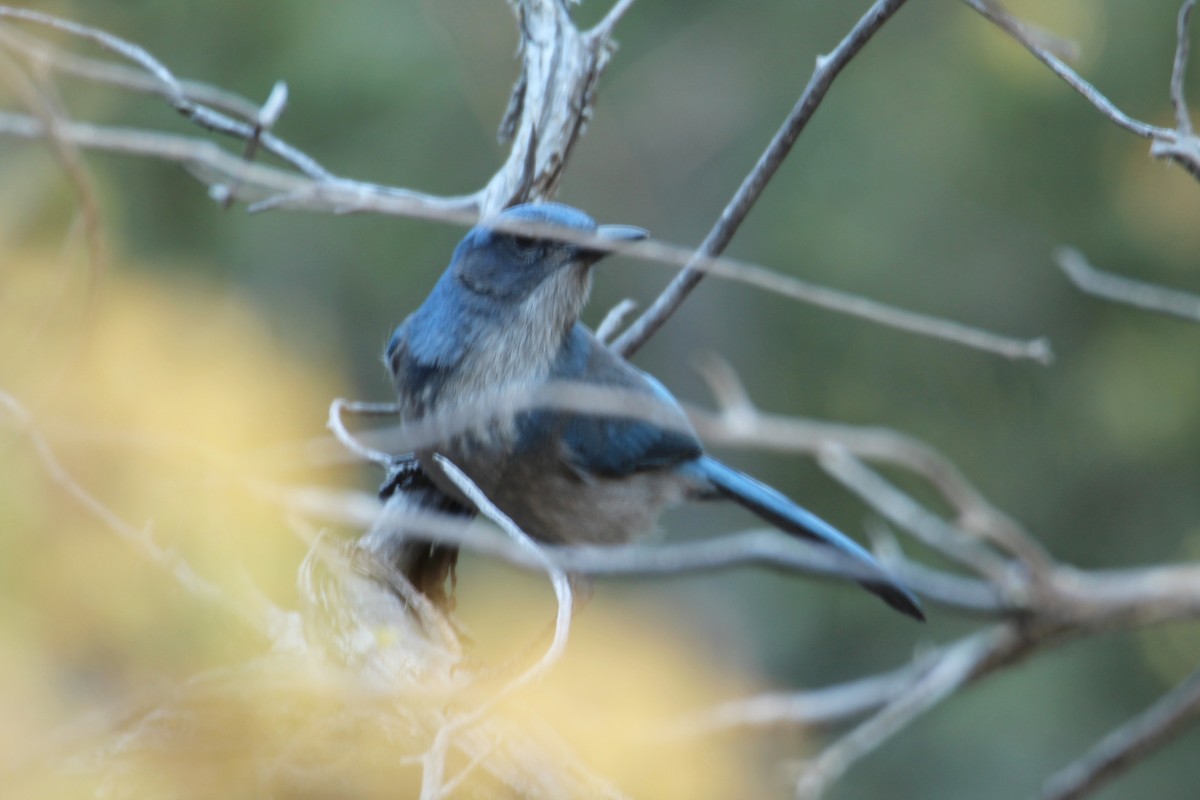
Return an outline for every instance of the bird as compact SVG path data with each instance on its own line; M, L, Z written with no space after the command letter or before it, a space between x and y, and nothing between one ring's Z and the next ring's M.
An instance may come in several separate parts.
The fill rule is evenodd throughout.
M609 251L516 230L555 227L617 244L647 238L646 230L628 225L599 225L585 212L561 203L539 202L512 206L473 227L456 247L448 265L423 303L392 332L383 357L392 377L402 424L473 408L482 424L461 428L433 445L420 449L401 480L439 497L440 508L470 514L476 510L438 463L437 453L454 463L507 516L534 540L555 545L617 545L651 530L664 509L691 500L729 499L786 533L839 552L853 567L857 582L901 613L922 621L925 617L918 599L855 541L773 488L707 454L681 406L664 385L608 348L579 320L592 286L593 268ZM556 381L626 392L654 411L653 418L527 406L500 420L480 413L479 405L506 390L535 390ZM451 547L425 544L411 551L400 569L426 594L444 599L441 586L458 553Z

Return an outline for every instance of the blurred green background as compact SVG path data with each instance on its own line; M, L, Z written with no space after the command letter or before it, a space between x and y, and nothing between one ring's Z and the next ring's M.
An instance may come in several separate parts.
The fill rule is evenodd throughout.
M1055 245L1074 244L1102 269L1200 292L1200 187L1182 171L1149 159L1148 143L1116 128L990 24L951 0L913 0L846 70L727 253L811 281L1019 337L1048 336L1058 359L1050 367L1017 362L869 324L710 278L636 359L689 403L711 402L688 357L713 350L732 362L760 407L777 413L892 427L926 440L953 459L995 503L1023 523L1063 561L1095 569L1194 558L1200 554L1200 327L1088 299L1072 288L1050 259ZM341 175L448 195L484 184L506 155L494 136L516 74L514 21L501 0L351 0L299 3L282 0L93 0L32 4L138 41L179 74L263 99L276 79L288 81L291 102L275 131ZM577 148L558 197L606 221L638 224L671 243L697 243L794 102L818 55L830 49L868 4L643 0L623 19L590 127ZM378 356L392 327L417 306L445 264L461 228L380 217L224 212L179 167L147 160L95 155L87 163L97 179L114 270L152 270L170 282L204 276L248 301L288 357L336 371L341 390L368 400L389 397ZM943 705L857 768L832 797L1006 798L1029 795L1046 776L1170 686L1200 662L1200 630L1193 624L1071 645L1013 669ZM912 626L852 589L747 572L659 583L623 582L601 585L595 603L630 607L685 629L702 644L697 656L776 688L815 687L900 665L920 646L963 634L974 624L932 609L930 625ZM1080 71L1132 117L1170 126L1168 91L1178 4L1173 0L1029 0L1008 7L1081 45ZM4 248L62 242L73 197L43 148L0 139L0 190L10 199L0 233ZM857 536L871 513L804 458L723 453ZM1200 733L1193 731L1099 797L1188 797L1195 790ZM192 132L163 102L63 80L65 100L80 118ZM664 266L619 259L600 272L588 318L594 325L623 296L647 304L672 273ZM734 509L677 511L665 521L670 536L704 535L753 524ZM765 774L804 745L767 734L755 738ZM485 566L468 563L462 583L464 614L483 602ZM583 24L597 21L608 5L590 0L574 12ZM321 434L325 409L313 404L310 434ZM1200 103L1200 58L1187 75ZM374 476L349 477L368 489Z

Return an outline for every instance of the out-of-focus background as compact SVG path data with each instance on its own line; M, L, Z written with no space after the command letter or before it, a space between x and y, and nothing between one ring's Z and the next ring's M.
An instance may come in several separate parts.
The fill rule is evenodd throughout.
M1043 368L888 329L710 278L636 359L689 403L711 404L691 356L716 351L731 362L760 406L776 413L897 428L938 448L1063 561L1092 569L1196 558L1200 552L1200 327L1082 297L1052 263L1053 247L1072 243L1102 269L1200 292L1200 187L1182 171L1149 159L1146 142L1114 127L1008 38L960 3L913 0L846 70L727 253L817 283L1016 336L1048 336L1057 361ZM246 489L242 475L369 490L378 475L350 469L290 472L280 454L321 434L332 396L389 399L379 355L392 327L421 302L463 231L453 226L378 217L222 211L181 168L140 158L89 156L107 246L107 273L89 282L72 188L45 147L0 139L0 388L19 398L81 486L240 596L248 579L285 604L306 546L277 506ZM448 195L478 189L506 155L494 136L516 74L514 20L501 0L363 0L299 4L282 0L93 0L31 4L138 41L179 74L263 99L276 79L288 81L291 102L275 131L342 175ZM603 583L575 630L580 643L549 690L583 757L641 796L730 796L749 785L766 794L786 783L783 762L813 753L821 738L778 731L722 738L691 751L668 786L638 723L761 689L813 688L902 665L920 648L965 633L975 623L932 610L928 626L911 625L856 589L747 571L669 581ZM684 245L698 242L802 90L813 65L851 26L867 3L644 1L622 20L591 125L575 151L558 199ZM26 440L0 428L0 747L15 763L41 757L146 692L255 654L259 642L187 595L51 481ZM1029 795L1043 779L1186 674L1200 659L1196 624L1081 642L1041 656L949 701L856 768L833 797L1006 798ZM1024 0L1009 9L1079 44L1078 69L1132 117L1170 126L1168 94L1178 4L1173 0ZM459 578L462 618L485 648L536 636L552 608L540 581L467 559ZM726 456L861 539L871 513L805 458L731 451ZM63 98L76 118L194 133L162 101L62 79ZM1185 797L1197 781L1194 730L1099 797ZM647 304L672 273L665 266L614 259L598 276L589 322L625 296ZM753 525L737 510L708 507L669 515L665 537L701 536ZM574 11L582 24L598 20L608 5L590 0ZM149 788L183 792L166 769ZM1200 103L1200 65L1187 76ZM5 108L18 103L0 79Z

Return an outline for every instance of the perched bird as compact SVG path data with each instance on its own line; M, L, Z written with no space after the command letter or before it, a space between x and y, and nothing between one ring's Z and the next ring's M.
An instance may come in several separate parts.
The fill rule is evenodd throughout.
M828 546L858 564L862 586L905 614L923 620L919 602L855 542L771 488L707 455L674 397L659 382L606 348L578 321L591 289L593 265L606 253L585 246L499 230L485 221L470 231L455 250L451 262L424 303L395 330L385 352L404 422L470 407L502 389L532 389L559 381L622 390L652 403L657 423L633 416L598 415L546 408L520 411L506 420L463 430L416 456L423 476L447 498L471 511L470 505L432 457L439 452L465 472L491 500L531 537L552 544L617 544L650 530L663 508L687 500L729 498L785 532ZM641 240L647 232L628 226L599 226L586 213L562 204L543 203L515 206L499 214L499 220L565 227L615 241ZM435 548L418 552L402 567L422 590L444 579L452 552Z

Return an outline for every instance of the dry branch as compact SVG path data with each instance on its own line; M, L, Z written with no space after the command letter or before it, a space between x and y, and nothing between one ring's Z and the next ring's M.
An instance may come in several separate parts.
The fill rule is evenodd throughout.
M1200 322L1200 296L1186 292L1128 278L1099 270L1089 263L1082 253L1072 248L1063 247L1056 250L1055 257L1060 267L1080 290L1095 297L1157 313L1178 317L1193 322Z
M854 579L854 569L823 552L775 534L750 533L683 545L604 548L538 548L447 462L442 467L506 535L488 537L428 513L411 498L395 497L383 506L372 499L264 487L298 516L321 516L365 531L354 549L335 546L317 532L299 575L304 620L261 601L237 603L88 493L60 463L19 402L0 391L0 405L28 441L45 473L76 502L173 576L185 590L234 612L277 645L321 648L333 663L394 700L429 691L430 678L448 699L461 696L473 684L453 623L414 590L387 557L398 532L473 549L548 574L558 601L554 639L542 659L495 695L459 714L409 711L374 696L367 722L423 747L422 800L445 796L482 771L511 794L542 796L620 796L607 782L578 768L556 740L500 723L489 714L498 700L543 675L564 651L573 601L567 572L595 575L674 575L753 564L802 573ZM955 692L1025 658L1077 638L1200 616L1200 563L1087 573L1059 563L1014 520L991 504L944 455L900 432L789 419L759 412L730 371L717 370L713 388L722 406L720 414L692 414L697 427L711 442L815 454L828 471L901 529L959 569L945 569L912 562L897 551L886 559L919 593L955 612L1001 619L988 628L934 650L891 672L797 695L755 697L691 718L676 731L691 734L758 725L828 725L864 718L811 762L796 785L797 796L817 796L857 762ZM132 65L80 58L9 26L0 29L0 46L9 60L28 59L34 78L12 67L30 114L0 112L0 135L47 140L76 182L81 148L177 161L210 186L214 199L252 201L256 210L367 211L468 224L513 202L551 197L591 113L597 83L611 54L611 32L633 2L619 0L595 28L580 33L557 0L522 0L513 3L520 25L522 67L500 134L513 143L505 163L481 190L461 197L440 197L343 178L269 132L286 105L281 83L262 107L219 89L180 80L146 49L99 30L37 12L0 6L0 18L58 31L93 43ZM1014 340L795 281L758 267L715 257L723 251L841 72L904 1L878 0L831 53L821 58L798 103L696 252L652 241L613 249L686 268L613 347L630 354L668 318L707 271L860 317L1013 357L1049 362L1046 342ZM1151 153L1179 164L1200 179L1200 146L1191 125L1183 90L1192 0L1181 7L1171 87L1176 129L1159 128L1130 118L1061 61L1044 38L987 0L963 0L1018 41L1114 123L1153 142ZM199 128L245 143L240 157L203 138L102 126L70 119L44 81L54 71L161 97ZM1075 797L1147 754L1198 716L1196 675L1046 785L1047 797ZM342 412L388 415L394 406L335 402L329 428L354 457L388 465L396 452L438 442L454 430L487 423L477 407L402 427L383 448L346 430ZM490 415L509 415L533 406L654 418L655 406L625 395L553 385L537 393L483 399ZM1074 278L1109 296L1195 319L1194 300L1064 265ZM945 520L868 468L866 461L899 467L922 477L946 502L954 516ZM163 706L137 717L122 746L133 750L165 734ZM255 685L224 674L186 688L240 693ZM254 162L259 149L282 161L283 168ZM580 234L534 227L536 233L571 240ZM452 754L465 761L459 774L447 777ZM606 333L616 329L624 304L605 322Z
M1152 141L1150 152L1153 157L1168 160L1184 168L1196 179L1200 181L1200 139L1193 132L1183 94L1183 73L1186 66L1188 47L1188 22L1195 0L1185 0L1179 16L1175 57L1171 85L1171 95L1177 118L1177 127L1173 129L1156 126L1135 119L1124 113L1102 93L1047 48L1040 37L1027 25L1007 12L994 0L962 0L969 6L1009 35L1111 121L1129 132Z
M906 0L877 0L831 53L818 58L812 77L793 109L730 201L696 252L695 262L718 256L730 242L744 219L782 163L842 70L861 50L872 37L903 4ZM627 357L639 349L682 303L703 277L704 273L693 262L689 262L650 307L613 343L613 349Z
M203 129L244 141L247 147L240 157L203 138L99 125L55 117L51 124L32 116L0 110L0 135L39 140L52 135L66 146L177 161L209 187L211 196L222 205L238 200L250 203L250 210L282 209L323 213L373 212L469 225L512 203L549 197L556 188L572 148L590 116L597 83L609 56L611 30L630 3L619 3L597 27L579 34L557 0L529 0L515 4L521 21L522 72L514 90L511 112L502 126L513 142L507 161L478 193L455 197L442 197L335 176L310 156L270 133L257 104L206 86L182 81L145 49L100 30L28 10L0 6L0 17L41 25L94 42L144 69L142 80L134 79L126 66L68 59L66 70L91 80L84 67L96 65L98 81L163 96L178 112ZM650 240L622 247L570 231L523 225L538 233L687 268L676 281L710 272L792 298L910 332L954 342L1010 358L1049 363L1053 355L1043 339L1021 340L893 307L858 296L805 283L759 266L713 257L727 243L838 73L900 2L880 3L819 67L790 121L794 128L766 153L754 180L749 179L716 229L721 246L709 254ZM4 39L18 42L13 49L53 66L62 52L55 47L11 33ZM279 158L295 171L250 162L258 146ZM654 315L666 320L659 300Z
M1009 628L999 628L967 638L944 650L929 668L916 675L902 690L895 693L879 711L826 749L804 769L796 785L795 795L798 800L818 798L856 762L913 722L916 718L956 692L1011 646L1014 635Z
M1081 758L1050 778L1041 790L1041 800L1075 800L1089 794L1111 780L1179 734L1200 717L1200 670L1196 670L1176 687L1164 695L1144 712L1103 738L1096 746Z

